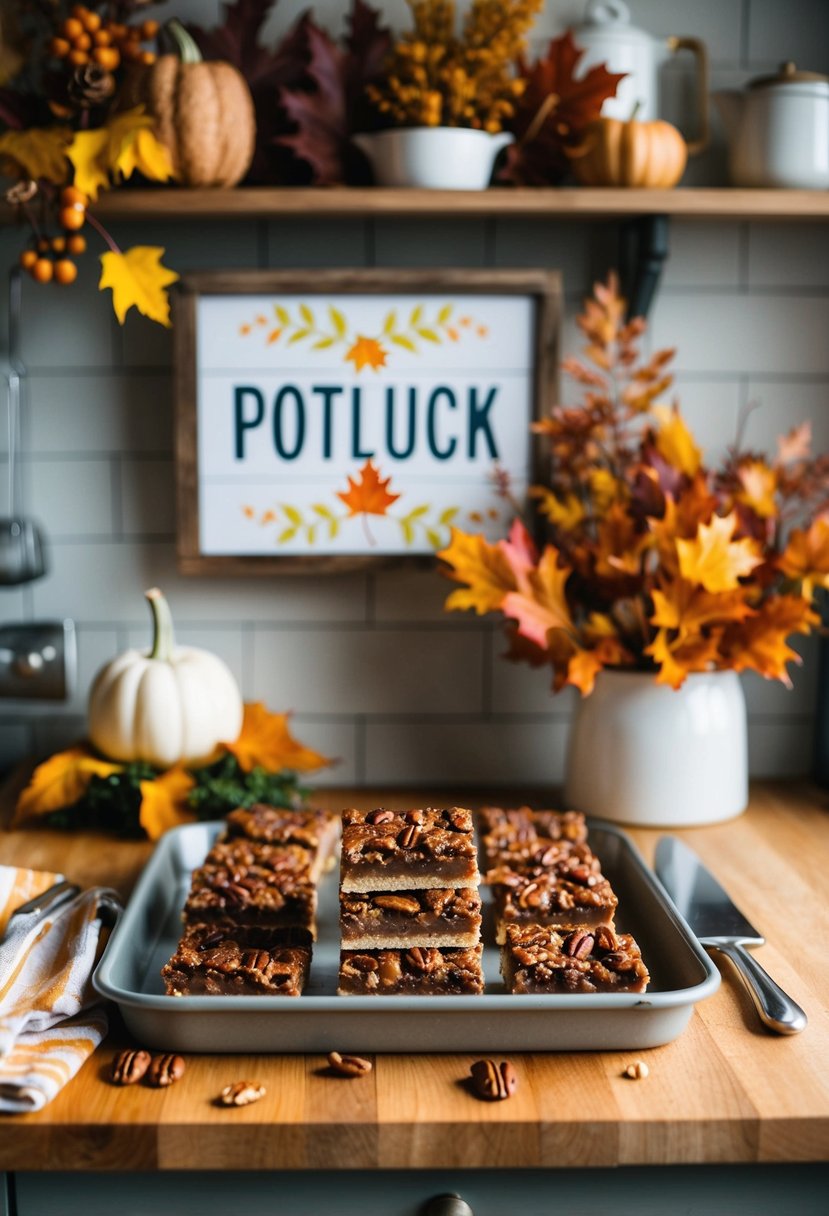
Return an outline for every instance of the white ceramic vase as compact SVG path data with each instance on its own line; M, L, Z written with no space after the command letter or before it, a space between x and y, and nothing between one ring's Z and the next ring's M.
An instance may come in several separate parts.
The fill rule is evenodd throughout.
M630 825L667 827L696 826L733 819L746 808L748 797L747 728L745 699L738 676L730 670L690 675L678 691L656 683L651 673L605 670L599 674L593 693L579 702L570 737L565 788L566 805L601 818Z
M353 141L367 157L371 165L376 184L385 187L410 187L430 189L483 190L489 185L497 153L514 139L511 134L503 132L493 134L474 129L441 127L422 127L393 129L353 136Z

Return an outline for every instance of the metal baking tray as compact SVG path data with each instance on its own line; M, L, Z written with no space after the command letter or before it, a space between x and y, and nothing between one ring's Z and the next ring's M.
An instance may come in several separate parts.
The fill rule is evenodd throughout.
M348 1051L375 1053L600 1050L635 1050L661 1045L678 1037L690 1019L695 1003L716 991L721 976L625 833L609 823L590 821L590 842L619 898L617 928L634 934L653 978L646 994L510 995L504 991L498 947L484 944L486 991L483 996L363 997L336 995L339 952L338 870L326 874L320 882L318 926L309 983L302 997L236 996L166 997L159 971L174 951L181 929L180 913L187 894L191 871L199 865L224 825L220 822L186 825L168 832L157 846L110 941L93 980L98 992L116 1002L131 1033L146 1046L182 1052L289 1053ZM484 942L495 942L488 889L484 887Z

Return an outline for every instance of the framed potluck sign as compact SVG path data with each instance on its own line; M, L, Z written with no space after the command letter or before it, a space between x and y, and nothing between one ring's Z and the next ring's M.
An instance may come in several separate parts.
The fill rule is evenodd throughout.
M184 277L175 304L179 566L184 573L242 573L355 568L373 560L428 556L448 543L452 524L500 535L537 474L530 423L549 409L555 395L561 279L556 272L351 270L343 271L200 273Z

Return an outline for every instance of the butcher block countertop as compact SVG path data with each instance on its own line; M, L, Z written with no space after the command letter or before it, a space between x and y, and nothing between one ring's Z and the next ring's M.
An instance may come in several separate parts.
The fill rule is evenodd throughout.
M445 1169L824 1161L829 1151L829 796L804 783L756 784L748 812L729 824L679 832L707 863L768 940L756 956L809 1015L807 1030L786 1039L764 1032L741 985L723 962L723 982L717 994L700 1004L683 1034L667 1046L644 1052L650 1075L634 1082L621 1076L634 1052L511 1055L520 1083L517 1094L505 1102L484 1103L465 1087L472 1055L379 1056L370 1075L353 1081L330 1077L321 1056L189 1056L185 1077L169 1090L112 1087L105 1079L113 1052L130 1043L115 1016L111 1036L55 1101L38 1114L2 1118L0 1170L339 1169ZM87 834L0 830L0 862L61 871L79 884L107 883L127 896L153 846ZM493 797L480 791L362 791L322 790L319 803L332 806L480 805ZM223 1085L248 1077L268 1087L264 1099L245 1109L221 1109L212 1102ZM549 791L498 791L498 801L507 806L528 799L550 806ZM631 834L649 863L660 831L632 830ZM0 822L7 822L18 783L11 782L1 794Z

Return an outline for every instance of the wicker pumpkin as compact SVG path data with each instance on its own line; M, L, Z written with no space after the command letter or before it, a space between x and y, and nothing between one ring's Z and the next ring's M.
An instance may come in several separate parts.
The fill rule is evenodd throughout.
M687 145L679 130L662 120L644 122L600 117L588 125L583 142L570 153L573 172L580 184L587 186L669 188L675 186L682 176L687 160Z
M172 20L165 27L175 42L179 53L160 56L153 65L133 67L125 82L119 100L119 107L125 109L140 105L154 118L156 135L169 151L175 179L188 187L230 187L240 182L253 158L256 129L253 103L248 85L239 71L227 62L204 62L195 42L178 21Z

